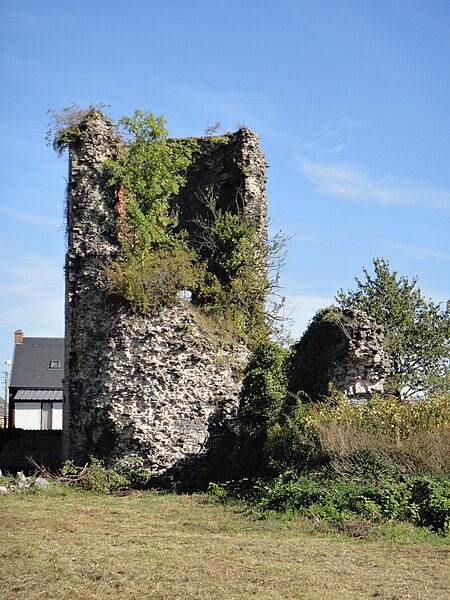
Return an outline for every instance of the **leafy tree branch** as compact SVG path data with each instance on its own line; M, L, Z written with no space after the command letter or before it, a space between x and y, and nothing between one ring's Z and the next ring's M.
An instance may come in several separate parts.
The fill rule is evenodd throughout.
M450 301L444 307L424 298L415 276L410 282L407 277L398 275L396 271L391 271L389 262L383 258L373 259L374 275L364 268L365 279L355 278L357 289L346 292L341 289L336 296L336 300L341 308L353 307L362 309L385 328L385 345L390 357L393 371L390 380L390 389L405 398L422 393L428 393L439 388L448 390L450 358Z

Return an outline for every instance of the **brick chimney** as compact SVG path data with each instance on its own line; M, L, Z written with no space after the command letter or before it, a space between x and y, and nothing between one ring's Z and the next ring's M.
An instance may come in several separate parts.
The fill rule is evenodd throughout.
M21 329L17 329L19 330L14 331L14 344L22 344L23 342L24 333Z

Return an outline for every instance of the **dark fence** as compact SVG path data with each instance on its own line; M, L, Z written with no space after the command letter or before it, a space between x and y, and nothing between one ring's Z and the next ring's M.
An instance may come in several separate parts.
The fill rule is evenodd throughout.
M32 471L33 468L28 459L31 458L38 464L50 468L58 468L61 464L61 453L62 431L58 430L33 430L11 429L0 429L0 468L3 472Z

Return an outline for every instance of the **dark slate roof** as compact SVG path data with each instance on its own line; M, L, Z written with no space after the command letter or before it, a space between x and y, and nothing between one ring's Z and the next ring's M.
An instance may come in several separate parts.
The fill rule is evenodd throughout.
M62 381L64 373L64 338L50 338L24 337L22 344L15 344L13 362L10 383L10 388L41 389L47 390L58 389L62 389ZM57 369L50 369L50 361L60 361L61 368Z
M43 401L54 401L63 400L63 390L37 390L19 389L13 398L15 402L19 400L24 401L36 400Z

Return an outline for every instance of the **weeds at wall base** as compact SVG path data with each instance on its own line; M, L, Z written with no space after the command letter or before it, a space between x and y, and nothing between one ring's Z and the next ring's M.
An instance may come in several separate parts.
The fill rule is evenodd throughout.
M258 513L261 518L275 518L289 519L302 518L327 522L339 530L350 531L353 523L358 522L375 525L379 524L405 522L424 528L445 537L450 534L450 480L416 476L411 477L402 482L389 481L373 483L369 481L361 482L339 479L326 479L317 475L298 475L290 471L271 479L246 479L219 484L210 484L209 494L222 503L242 502Z

